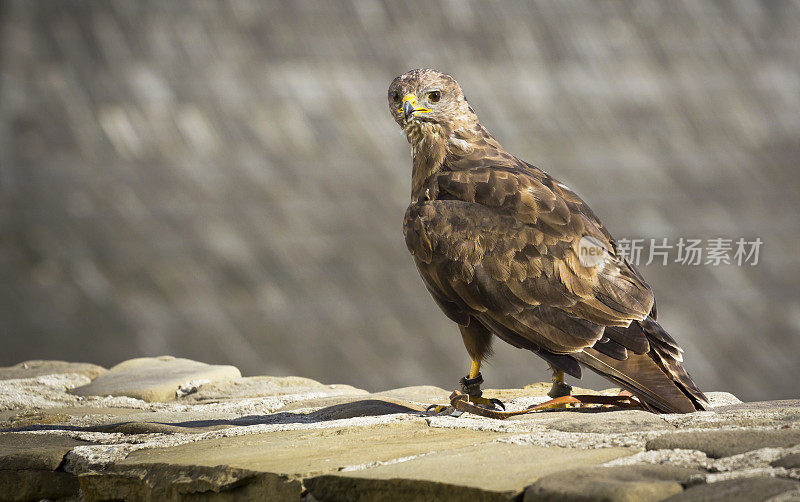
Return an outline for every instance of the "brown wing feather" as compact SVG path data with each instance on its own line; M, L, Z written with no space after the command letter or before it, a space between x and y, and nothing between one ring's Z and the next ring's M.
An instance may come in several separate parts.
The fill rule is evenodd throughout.
M681 366L680 349L664 331L653 327L648 314L656 314L652 291L634 267L617 254L615 241L579 196L537 169L526 165L519 167L486 167L438 174L434 192L436 198L410 205L404 223L406 241L427 287L442 310L462 327L476 321L510 344L534 351L557 366L576 374L576 359L639 395L654 411L682 411L704 407L705 399ZM578 241L589 234L608 250L607 261L596 267L584 267L578 258Z
M438 199L410 206L406 228L407 244L418 259L429 263L435 250L451 273L467 284L471 284L476 268L487 276L489 284L478 283L485 290L503 293L504 297L511 296L511 303L521 309L542 304L561 307L568 313L599 324L626 327L631 321L644 319L652 309L653 295L649 287L615 251L610 236L575 194L560 188L569 198L556 193L534 176L527 173L498 168L481 168L473 170L438 174ZM609 251L608 259L598 267L584 267L579 260L579 242L588 234ZM476 294L488 303L501 300L473 288L470 294L465 294L465 300L474 299ZM508 298L502 298L504 307L510 308Z
M584 349L581 353L573 354L574 358L633 393L647 406L654 411L669 413L685 413L709 408L708 399L694 383L682 364L682 350L653 318L649 317L645 321L632 323L628 330L627 339L632 338L632 332L638 332L636 336L643 338L649 342L649 350L640 354L630 352L626 359L618 359L600 350L601 343L591 348Z

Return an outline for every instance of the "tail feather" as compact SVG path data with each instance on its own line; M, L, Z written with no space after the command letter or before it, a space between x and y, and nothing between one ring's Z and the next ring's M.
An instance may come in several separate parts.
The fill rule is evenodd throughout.
M629 353L628 358L623 360L615 359L593 348L584 349L581 353L571 354L575 359L605 377L610 379L639 398L650 410L665 413L687 413L707 409L709 405L706 397L694 383L682 365L682 350L663 328L650 317L640 323L635 323L649 342L650 350L642 354Z

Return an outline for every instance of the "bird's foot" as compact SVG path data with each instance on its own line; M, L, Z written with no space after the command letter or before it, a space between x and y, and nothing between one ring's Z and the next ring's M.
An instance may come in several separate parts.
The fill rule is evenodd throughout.
M486 398L482 396L482 392L479 387L483 382L482 374L478 373L474 378L464 377L460 380L461 388L460 392L467 395L467 400L474 405L491 410L505 410L505 406L503 402L495 398ZM448 415L458 417L464 412L454 408L452 404L444 405L434 405L427 407L426 412L435 415Z
M572 386L562 381L560 382L554 381L550 390L547 394L550 397L554 399L559 397L570 396L572 391Z
M546 394L553 399L551 400L555 402L558 398L569 397L572 391L572 386L564 382L562 376L562 380L554 379L550 391ZM555 408L568 408L570 405L570 401L553 403L553 405L548 407Z
M485 398L481 396L468 396L467 401L479 407L489 410L505 410L505 406L503 402L495 398ZM457 417L462 415L463 411L457 409L450 404L442 405L433 404L426 408L426 412L432 415L443 416L450 416Z

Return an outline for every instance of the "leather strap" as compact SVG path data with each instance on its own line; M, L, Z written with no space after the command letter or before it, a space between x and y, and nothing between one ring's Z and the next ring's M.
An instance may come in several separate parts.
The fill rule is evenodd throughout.
M599 405L616 406L626 408L642 408L639 402L631 396L576 395L560 397L523 410L513 411L501 411L489 409L474 404L468 401L469 396L457 390L450 395L451 406L458 410L489 418L502 419L541 411L552 408L568 403L576 404L580 407L591 405Z

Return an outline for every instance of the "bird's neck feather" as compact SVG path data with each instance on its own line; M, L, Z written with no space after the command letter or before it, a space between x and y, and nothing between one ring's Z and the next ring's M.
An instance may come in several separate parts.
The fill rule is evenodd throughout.
M431 177L441 170L447 153L447 141L449 134L445 126L431 122L414 122L405 128L407 138L412 148L412 161L413 165L412 180L412 199L419 200L422 196L426 188L427 182Z
M473 113L472 115L445 125L431 122L413 122L405 127L405 132L412 149L413 170L412 175L412 200L419 200L425 197L425 191L431 188L431 178L443 170L459 170L478 166L487 161L492 165L501 165L514 162L514 157L507 153L502 147L477 120ZM436 194L428 194L434 198Z

